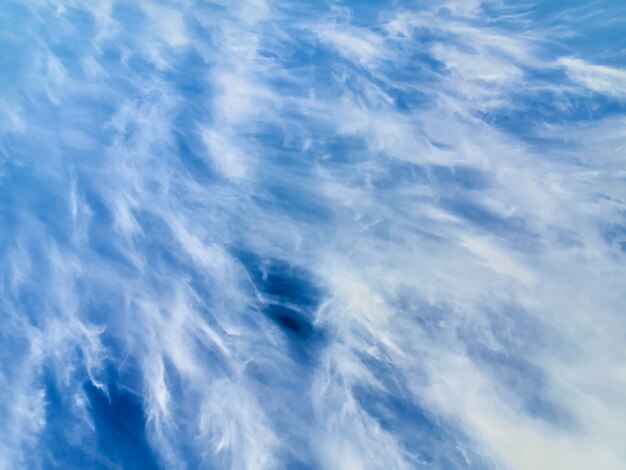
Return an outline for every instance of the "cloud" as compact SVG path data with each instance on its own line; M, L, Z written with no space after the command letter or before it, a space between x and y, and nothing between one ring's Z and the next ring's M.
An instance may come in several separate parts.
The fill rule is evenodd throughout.
M215 164L224 175L229 178L239 179L246 175L246 158L243 153L215 131L211 130L207 130L202 133L202 138L208 150L213 157Z
M58 6L44 0L25 7L11 1L0 7L0 17L14 20L0 34L8 66L2 66L0 170L1 253L6 265L0 272L0 417L12 431L0 444L0 466L33 468L89 462L122 467L143 461L169 467L277 468L301 466L327 468L587 468L599 462L611 469L624 459L624 322L622 318L625 239L623 165L622 70L607 66L563 31L573 21L571 11L538 12L498 2L439 2L432 4L296 4L255 1L87 2L76 0ZM131 430L128 442L116 438L116 429ZM593 44L594 30L577 31Z
M620 99L626 97L626 71L612 67L600 65L596 65L574 57L562 57L558 62L565 70L570 79L591 90L598 93L610 95Z

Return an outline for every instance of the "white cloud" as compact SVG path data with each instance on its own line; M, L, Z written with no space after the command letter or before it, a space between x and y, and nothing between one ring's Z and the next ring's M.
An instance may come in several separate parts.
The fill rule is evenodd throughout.
M202 138L215 165L227 178L238 179L245 177L247 172L247 163L251 158L246 158L245 154L233 144L231 140L219 134L217 131L211 129L202 131Z
M573 57L564 57L558 60L558 64L564 68L570 79L591 90L596 92L613 96L617 98L622 98L626 97L626 71L618 68L600 65L595 65L584 60Z
M163 463L174 468L193 462L231 468L273 468L301 463L331 468L413 468L418 465L480 466L481 462L514 468L618 466L623 457L626 388L623 308L624 140L622 117L577 122L566 106L540 114L553 95L594 105L590 90L620 101L626 93L624 71L571 57L552 59L551 31L525 18L521 29L503 5L452 1L372 11L293 6L264 1L168 2L166 7L146 0L127 18L122 3L73 1L48 11L49 2L32 3L29 31L45 30L51 44L70 44L64 56L40 38L20 46L35 64L20 63L0 97L3 131L0 203L4 233L0 247L6 266L0 273L1 358L12 358L0 370L0 417L13 431L0 445L0 460L5 467L44 466L48 414L54 395L46 396L42 373L50 373L80 436L92 436L96 427L83 386L87 381L107 392L107 371L116 369L123 390L144 406L148 442ZM272 317L267 305L280 299L314 335L298 342L297 321ZM564 69L571 82L549 82L533 72ZM89 14L92 28L74 23ZM420 412L424 421L405 417Z

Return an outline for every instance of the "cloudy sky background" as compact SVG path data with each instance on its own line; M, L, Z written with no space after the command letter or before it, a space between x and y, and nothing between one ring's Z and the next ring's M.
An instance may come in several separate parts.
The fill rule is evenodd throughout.
M3 0L0 6L0 452L0 469L20 468L447 469L625 469L626 465L626 4L621 1L457 1L73 0Z

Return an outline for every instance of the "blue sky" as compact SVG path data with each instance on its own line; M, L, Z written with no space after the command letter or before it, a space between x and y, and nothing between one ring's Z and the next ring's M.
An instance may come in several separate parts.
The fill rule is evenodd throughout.
M0 468L194 469L199 468L270 469L617 469L626 467L626 319L626 2L602 0L590 2L443 0L426 1L114 0L4 0L0 6L0 463Z

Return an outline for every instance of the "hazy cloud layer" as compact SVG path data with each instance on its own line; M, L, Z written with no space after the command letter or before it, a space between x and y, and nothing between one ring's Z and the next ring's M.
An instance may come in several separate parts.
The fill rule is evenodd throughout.
M626 467L626 319L626 56L626 6L608 0L588 3L469 1L349 1L273 2L261 0L4 1L0 7L0 300L0 468L262 468L393 469L412 468L617 469Z

